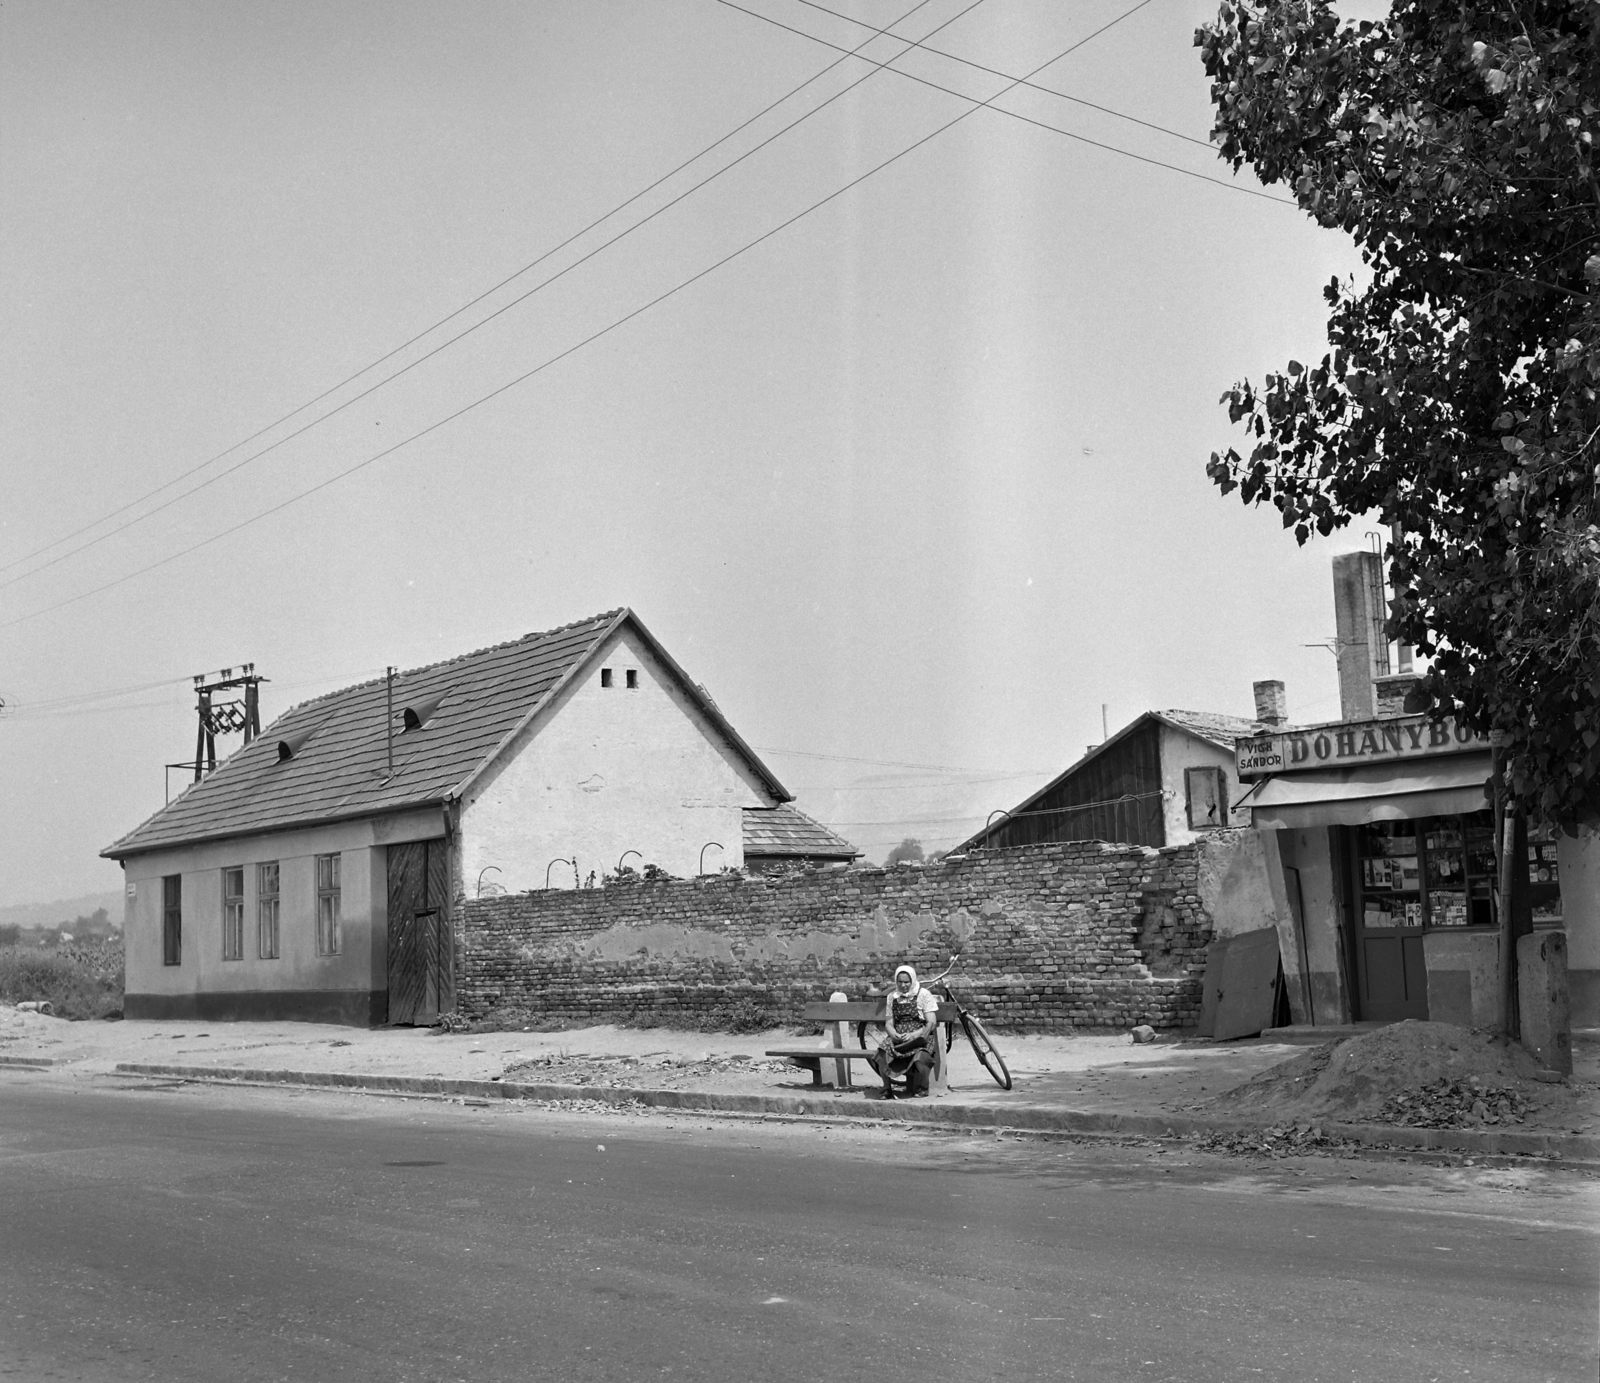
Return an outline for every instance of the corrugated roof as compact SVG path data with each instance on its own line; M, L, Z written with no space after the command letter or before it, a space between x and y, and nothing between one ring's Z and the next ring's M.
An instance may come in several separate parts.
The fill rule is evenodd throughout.
M305 702L283 714L248 746L101 854L114 858L184 843L379 814L443 802L459 793L543 704L623 622L630 624L779 799L789 795L630 611L619 609L397 675L394 681L394 775L387 778L386 680L370 681ZM403 732L404 709L438 703L420 728ZM280 762L279 744L293 744L293 756Z
M745 808L743 814L743 849L745 854L765 857L780 856L854 859L861 854L854 846L790 804L786 803L770 809Z

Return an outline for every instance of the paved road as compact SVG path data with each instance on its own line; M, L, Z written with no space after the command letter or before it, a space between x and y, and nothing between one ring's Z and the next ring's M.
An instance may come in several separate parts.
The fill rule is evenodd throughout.
M891 1128L822 1131L813 1126L467 1107L320 1093L136 1087L4 1072L0 1087L0 1378L29 1380L416 1380L918 1380L1436 1380L1594 1380L1596 1375L1596 1181L1576 1174L1312 1160L1257 1164L1151 1148L949 1137Z

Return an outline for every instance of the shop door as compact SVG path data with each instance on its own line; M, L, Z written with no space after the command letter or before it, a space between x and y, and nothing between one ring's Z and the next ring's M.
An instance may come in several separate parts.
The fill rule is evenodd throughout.
M1391 1021L1428 1018L1426 974L1422 939L1424 912L1416 823L1405 821L1371 823L1354 829L1352 896L1356 897L1355 932L1360 1020Z
M387 854L388 932L388 1022L397 1025L432 1025L440 1014L454 1009L452 935L445 901L447 894L446 851L442 840L389 845Z

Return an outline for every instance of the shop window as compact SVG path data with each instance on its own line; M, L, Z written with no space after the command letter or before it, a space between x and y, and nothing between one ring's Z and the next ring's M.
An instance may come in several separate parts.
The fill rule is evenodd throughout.
M1557 857L1557 834L1554 827L1544 826L1528 830L1528 867L1533 919L1538 926L1559 923L1563 918Z
M1216 766L1185 769L1185 784L1189 829L1194 830L1215 829L1228 825L1228 813L1226 781L1222 770Z
M222 957L223 961L237 961L243 959L244 891L244 868L240 866L225 868L222 872L223 908Z
M1438 929L1493 925L1496 871L1492 816L1487 811L1468 815L1372 823L1356 828L1362 926L1368 930Z

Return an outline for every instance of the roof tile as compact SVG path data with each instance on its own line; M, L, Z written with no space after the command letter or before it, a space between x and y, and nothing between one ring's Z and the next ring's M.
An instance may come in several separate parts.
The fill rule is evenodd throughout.
M616 610L396 675L394 682L394 774L389 777L385 706L388 682L382 678L336 691L293 707L213 772L102 853L114 858L175 844L404 809L441 802L480 765L627 611ZM404 707L442 696L436 711L419 730L402 731ZM309 731L291 758L279 762L279 743Z

